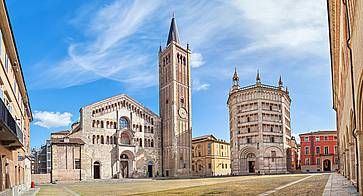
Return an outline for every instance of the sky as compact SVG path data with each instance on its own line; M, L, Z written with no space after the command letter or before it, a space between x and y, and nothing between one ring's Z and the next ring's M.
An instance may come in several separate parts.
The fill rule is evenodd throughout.
M220 138L229 141L229 132L227 100L229 91L231 87L234 68L238 70L241 86L254 84L257 70L260 70L262 83L276 85L281 74L285 86L289 89L291 100L291 123L293 135L313 130L335 130L335 119L332 107L331 84L326 4L326 0L261 0L257 1L243 0L187 0L183 1L171 0L109 0L67 1L59 0L25 1L6 0L27 87L34 119L31 125L31 147L38 147L46 142L51 132L69 129L71 123L79 120L79 109L94 102L122 93L126 93L158 114L158 54L159 46L165 47L171 18L175 14L182 46L189 43L192 51L191 61L192 71L192 113L193 137L211 133Z

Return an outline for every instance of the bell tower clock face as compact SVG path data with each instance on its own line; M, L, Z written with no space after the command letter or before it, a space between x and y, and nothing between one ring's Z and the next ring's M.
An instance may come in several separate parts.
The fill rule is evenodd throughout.
M188 118L187 117L187 110L186 112L185 108L181 107L183 108L180 108L178 112L180 117L184 119Z

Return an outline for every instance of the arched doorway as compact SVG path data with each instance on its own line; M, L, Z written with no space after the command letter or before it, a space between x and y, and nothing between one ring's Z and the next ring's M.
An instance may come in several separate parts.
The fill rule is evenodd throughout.
M328 159L327 159L323 161L323 171L331 171L331 161Z
M247 153L246 159L247 157L248 169L248 173L255 173L255 154L251 153L249 153L248 155Z
M94 179L100 179L100 164L97 160L95 163L94 161L93 167L94 175Z
M148 164L148 171L147 169L148 173L148 177L151 177L149 178L153 177L153 166L152 161L149 161Z
M121 158L120 162L121 174L122 178L129 178L129 168L128 164L129 165L128 161L129 157L125 154L121 154L120 158Z

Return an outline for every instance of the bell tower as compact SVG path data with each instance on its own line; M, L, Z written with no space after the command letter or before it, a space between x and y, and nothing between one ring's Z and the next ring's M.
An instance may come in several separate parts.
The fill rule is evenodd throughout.
M181 46L177 27L175 17L173 17L171 23L166 46L164 49L160 46L159 53L159 105L161 121L162 139L162 170L164 176L187 176L191 174L191 143L192 139L191 106L191 95L190 52L188 44L186 49Z

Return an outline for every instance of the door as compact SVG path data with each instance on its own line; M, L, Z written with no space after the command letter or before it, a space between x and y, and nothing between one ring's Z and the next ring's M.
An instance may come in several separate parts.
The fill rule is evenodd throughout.
M149 178L153 177L152 169L152 165L148 165L148 177L151 177Z
M128 161L121 161L121 172L122 178L128 178L129 176L128 165Z
M94 169L93 167L94 171L94 179L100 179L100 163L99 162L95 162L94 165Z
M325 161L324 159L323 166L323 170L326 171L331 171L331 161L327 159Z
M255 173L255 161L248 161L249 171L249 173Z

